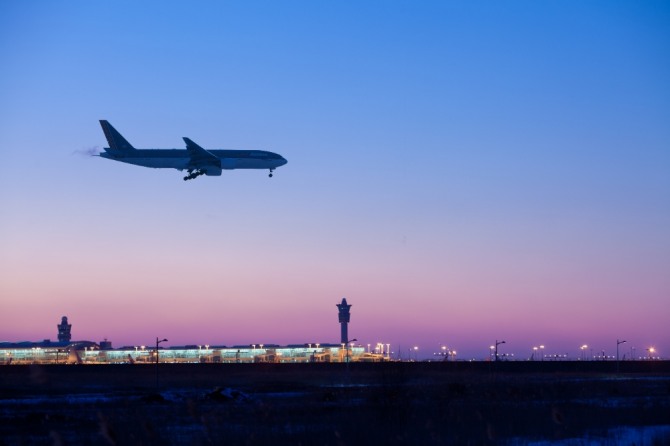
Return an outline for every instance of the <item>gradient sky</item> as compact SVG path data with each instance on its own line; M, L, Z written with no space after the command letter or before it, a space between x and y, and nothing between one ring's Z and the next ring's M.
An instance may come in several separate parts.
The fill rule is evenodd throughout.
M148 344L157 336L169 338L168 345L339 342L336 304L345 296L353 306L349 335L363 343L390 342L395 352L417 345L423 357L448 344L462 357L484 357L495 339L508 341L502 350L526 359L535 345L546 344L546 353L577 356L582 343L614 355L617 337L640 352L652 345L670 357L670 6L668 2L561 1L317 2L13 1L0 1L0 341L55 339L61 316L69 316L75 339L111 340L114 346ZM183 135L208 148L272 150L289 159L270 180L266 171L233 171L184 183L180 171L141 168L85 155L107 145L97 120L106 118L137 148L183 148Z

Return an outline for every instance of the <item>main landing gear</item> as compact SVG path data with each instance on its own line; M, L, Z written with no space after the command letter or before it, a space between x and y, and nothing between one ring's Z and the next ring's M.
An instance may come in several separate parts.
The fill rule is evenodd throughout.
M188 169L189 175L185 176L183 179L184 181L191 180L192 180L206 173L205 170L197 169Z

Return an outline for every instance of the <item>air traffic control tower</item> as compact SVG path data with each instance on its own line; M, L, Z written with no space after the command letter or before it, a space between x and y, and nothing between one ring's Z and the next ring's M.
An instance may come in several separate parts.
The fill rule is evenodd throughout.
M339 320L341 327L341 343L346 345L349 341L348 334L348 324L350 320L350 309L351 305L347 304L346 298L343 298L341 303L336 305L339 311Z
M71 329L72 325L68 323L68 320L66 316L63 316L60 324L57 326L58 330L58 342L69 342L71 339Z

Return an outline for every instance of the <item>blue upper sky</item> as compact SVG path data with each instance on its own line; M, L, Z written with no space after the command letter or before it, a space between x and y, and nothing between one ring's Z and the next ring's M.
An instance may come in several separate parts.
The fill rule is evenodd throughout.
M111 320L127 318L129 304L141 310L169 302L159 321L187 333L194 324L179 322L195 303L247 322L224 333L216 332L217 320L191 316L204 328L191 337L212 336L224 343L251 341L260 330L248 314L274 328L264 336L293 342L308 336L337 339L334 304L347 296L361 338L376 342L467 345L473 352L499 335L567 345L639 334L639 344L670 344L665 324L670 314L670 71L670 6L667 2L555 1L481 2L193 2L3 1L0 10L0 295L13 296L0 305L0 340L49 337L40 330L66 313L87 337L123 338L115 325L86 324L99 298ZM144 169L84 155L107 145L97 120L107 119L137 148L183 148L183 135L206 148L271 150L289 159L271 180L265 172L237 171L184 183L177 171ZM139 319L129 319L128 339L167 330ZM36 319L21 319L38 308ZM444 314L456 319L445 326Z

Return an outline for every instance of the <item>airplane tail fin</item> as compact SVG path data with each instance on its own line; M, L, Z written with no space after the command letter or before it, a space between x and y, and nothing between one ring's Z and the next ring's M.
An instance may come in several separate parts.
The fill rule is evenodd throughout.
M100 123L106 138L109 144L109 148L104 149L113 153L121 153L136 150L109 122L105 120L100 120Z

